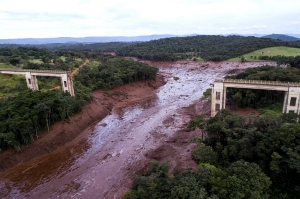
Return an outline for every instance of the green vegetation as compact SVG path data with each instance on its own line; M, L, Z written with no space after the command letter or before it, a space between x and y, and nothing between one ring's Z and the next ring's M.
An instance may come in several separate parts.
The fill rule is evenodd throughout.
M209 88L203 93L203 97L209 99L211 98L211 94L212 90L213 89Z
M80 94L77 98L72 97L68 94L56 90L44 92L40 91L32 91L27 89L20 92L15 96L13 97L4 98L0 100L0 151L13 147L17 150L19 150L21 146L32 142L37 137L39 132L45 129L49 129L51 125L58 121L67 119L72 115L80 111L84 104L88 103L91 99L91 95L86 88L84 98Z
M269 47L283 46L300 48L300 42L287 42L266 38L247 37L237 36L221 36L201 35L199 36L183 37L169 38L150 41L127 46L116 50L116 54L122 56L134 56L143 59L158 61L169 61L187 59L191 59L194 57L200 57L206 60L219 61L241 56L247 53L253 52L253 51Z
M243 55L235 58L229 59L231 61L240 61L242 57L246 58L247 61L264 61L267 59L260 59L261 57L268 56L272 56L270 57L277 56L287 56L285 57L292 56L300 56L300 48L295 48L283 46L278 46L280 47L273 47L261 49Z
M294 56L284 56L278 55L280 56L261 56L260 59L267 60L269 60L276 61L278 65L283 65L281 64L293 67L300 68L300 56L292 57Z
M264 111L270 110L275 112L277 116L280 116L282 114L283 104L282 102L276 102L278 103L274 103L264 107L260 107L259 110L261 113L266 112Z
M75 76L75 80L81 82L83 85L92 89L97 89L102 88L107 89L111 89L124 84L138 81L142 81L147 79L151 79L155 78L158 70L157 68L151 67L146 64L139 62L137 62L131 59L127 59L115 57L111 55L97 54L90 55L91 62L85 66L81 68Z
M0 48L0 66L13 66L17 68L29 69L62 70L68 71L73 70L82 64L85 59L85 55L81 53L75 52L59 51L53 52L46 49L41 49L34 47L20 47L16 48L12 47L10 48Z
M67 71L72 70L78 67L85 60L85 56L81 53L67 52L54 52L44 49L40 49L33 47L21 47L15 48L0 48L0 68L12 68L27 69L50 70L63 70ZM0 74L0 96L13 96L18 94L19 90L25 89L24 84L26 87L26 82L23 76L19 78L17 75L4 75ZM38 83L40 89L49 89L58 86L60 86L60 82L59 78L43 77L38 77Z
M106 42L108 43L104 43L84 44L66 44L68 43L60 44L50 44L38 45L35 47L42 48L46 48L51 50L60 51L65 51L84 52L114 52L118 49L128 46L136 44L138 42Z
M44 62L40 59L32 59L27 61L31 62L29 63L38 64L43 64Z
M25 90L27 89L25 77L24 75L8 75L0 74L0 98L11 96L13 96L20 92L20 91Z
M160 164L156 162L152 164L147 172L137 177L131 191L122 196L126 199L149 198L221 198L228 199L272 198L276 199L287 198L295 199L300 197L300 125L298 121L299 115L293 113L281 114L282 103L276 102L283 97L283 93L252 90L228 89L228 97L234 100L240 106L262 107L260 116L243 116L232 114L227 109L219 111L217 115L206 120L204 115L198 115L188 123L188 128L199 128L207 136L200 138L193 138L194 142L198 143L197 149L192 152L192 156L199 166L196 171L185 170L168 174L169 167L167 163ZM264 66L263 67L251 68L242 73L228 78L282 81L300 81L300 70L296 68L287 68ZM203 96L209 96L211 91L207 90Z
M296 122L298 115L294 114L285 114L278 116L273 111L267 111L258 117L243 117L232 114L226 110L222 110L215 116L205 121L201 115L194 120L200 122L202 130L207 133L207 137L203 142L201 138L195 139L198 143L198 148L191 153L193 157L200 167L195 171L185 170L184 172L176 171L172 174L168 174L169 166L167 163L160 164L156 162L153 163L146 173L135 177L135 181L131 191L127 193L122 197L126 199L151 198L210 198L231 199L270 198L278 199L281 198L288 198L295 199L300 197L300 191L299 187L300 181L300 124Z
M16 68L14 66L8 63L0 63L0 68Z
M10 62L14 67L19 68L61 70L68 70L75 69L84 60L86 55L91 60L90 63L80 69L73 81L74 83L75 97L71 97L68 93L64 93L60 90L48 90L60 84L60 79L52 77L38 77L40 91L34 91L27 89L25 78L23 75L0 75L0 152L9 148L14 148L18 151L21 146L32 142L38 135L42 131L50 128L51 125L60 120L68 120L70 123L70 116L81 111L82 107L91 101L92 97L91 90L99 88L110 89L127 83L144 80L151 78L155 78L158 69L139 62L136 62L131 59L127 59L96 53L87 53L84 55L79 53L65 52L53 52L43 49L31 48L26 48L22 47L17 49L11 48L6 48L0 49L0 59L8 66ZM120 92L116 95L122 95L125 99L128 94ZM44 63L38 63L40 59Z
M228 88L227 91L227 97L231 100L238 106L243 107L262 108L270 106L271 104L278 103L283 104L284 93L281 91L273 91L244 89ZM225 78L234 79L240 79L261 80L279 81L288 82L300 82L300 69L296 68L287 68L267 66L263 66L261 67L253 68L249 68L244 72L237 75L229 76Z

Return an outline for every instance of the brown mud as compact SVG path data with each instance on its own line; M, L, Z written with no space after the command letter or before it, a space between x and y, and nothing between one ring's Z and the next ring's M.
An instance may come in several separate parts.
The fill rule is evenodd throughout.
M200 113L210 115L210 100L200 98L202 94L216 78L221 78L229 74L234 74L242 71L249 67L253 67L267 64L274 65L276 63L254 62L197 62L189 61L167 62L156 62L142 61L160 68L159 76L156 81L150 81L124 86L108 93L97 91L93 93L94 99L92 103L84 108L83 112L71 118L72 123L61 122L54 125L49 132L41 134L41 138L37 139L34 143L26 147L19 153L6 152L0 155L2 171L0 179L0 197L5 198L119 198L132 186L133 176L142 172L148 167L150 162L155 160L162 161L170 161L171 170L189 168L196 169L198 165L192 160L191 151L197 146L189 140L202 134L200 130L190 131L186 129L188 121Z
M39 134L39 138L27 146L22 147L20 151L17 152L13 150L6 151L0 154L0 171L10 168L20 163L26 162L34 158L54 151L68 142L74 139L88 127L92 126L111 113L113 108L121 107L144 100L154 94L156 89L165 84L163 75L158 75L156 80L149 80L142 82L128 84L106 92L102 90L93 91L93 101L88 105L83 108L82 112L71 117L69 121L67 120L59 122L50 127L49 132L45 131Z

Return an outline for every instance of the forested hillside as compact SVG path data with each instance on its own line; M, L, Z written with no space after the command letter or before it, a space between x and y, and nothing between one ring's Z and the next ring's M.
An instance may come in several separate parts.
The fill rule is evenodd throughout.
M156 40L148 42L140 43L121 48L116 51L117 55L124 56L134 56L143 59L158 61L169 61L178 60L196 57L199 57L206 60L218 61L225 60L239 56L262 48L278 46L283 46L300 47L299 42L287 42L266 38L247 37L237 36L219 36L202 35L198 36L184 37L175 38L171 38Z
M75 77L76 81L80 82L85 86L92 89L97 89L102 88L107 89L111 89L124 84L138 81L142 81L148 79L155 79L158 69L154 67L150 67L149 65L139 62L137 62L129 58L127 59L123 58L115 57L111 55L106 55L95 53L91 54L91 53L87 55L92 61L85 67L81 68L78 73Z
M260 56L259 59L264 60L271 60L276 61L278 65L285 64L283 65L288 65L292 67L300 68L300 56L292 57L294 56Z
M84 54L79 52L61 51L51 51L46 49L42 49L34 47L20 47L16 48L12 47L10 48L0 48L0 67L12 67L34 69L49 69L64 70L69 71L67 70L72 70L77 67L84 62L85 58Z
M107 42L109 43L104 43L86 44L82 43L74 44L51 44L39 45L36 47L41 47L46 48L50 50L53 50L58 51L56 50L65 51L85 52L114 52L119 49L124 47L136 44L137 42Z
M285 41L291 42L300 40L300 38L298 38L282 34L273 34L269 35L263 36L263 38L267 38L276 39L280 40Z

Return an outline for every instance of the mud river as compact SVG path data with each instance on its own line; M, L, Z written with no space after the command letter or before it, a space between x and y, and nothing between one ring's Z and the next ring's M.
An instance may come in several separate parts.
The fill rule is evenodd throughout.
M169 63L149 63L160 68L159 73L163 75L167 83L158 89L156 93L142 101L120 108L113 109L111 113L97 124L93 124L72 141L52 152L13 167L2 172L0 178L0 198L121 198L122 194L129 190L132 184L134 175L146 169L150 161L157 160L169 160L174 168L196 167L190 157L193 145L188 142L189 136L195 136L202 132L185 132L186 125L195 110L209 114L210 107L209 102L201 99L204 92L216 78L242 71L247 68L267 64L256 62L251 63L227 62L203 62L181 61Z

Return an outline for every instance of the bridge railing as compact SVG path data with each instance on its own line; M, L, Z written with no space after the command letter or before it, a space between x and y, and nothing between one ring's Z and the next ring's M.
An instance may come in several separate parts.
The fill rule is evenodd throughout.
M68 71L52 70L40 70L28 69L24 69L8 68L0 68L0 71L5 71L20 72L29 72L44 73L49 73L64 74L68 73Z
M298 82L286 82L274 81L258 80L254 80L236 79L216 79L215 82L231 83L244 84L249 84L266 85L283 86L295 86L300 87L300 83Z

